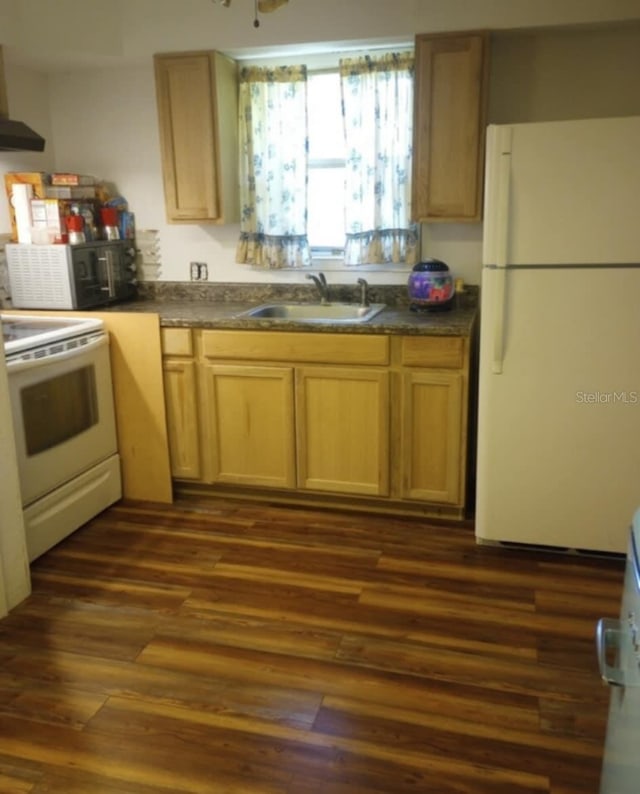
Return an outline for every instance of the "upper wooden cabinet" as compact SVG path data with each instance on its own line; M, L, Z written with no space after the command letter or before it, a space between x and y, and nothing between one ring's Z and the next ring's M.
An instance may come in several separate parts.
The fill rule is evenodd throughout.
M234 223L239 219L237 124L237 68L235 62L219 53L207 51L154 55L154 61L165 199L167 221L174 223Z
M445 221L480 221L482 210L488 52L488 36L484 33L466 34L417 35L415 51L416 67L415 80L414 139L412 194L412 216L414 221L424 222Z

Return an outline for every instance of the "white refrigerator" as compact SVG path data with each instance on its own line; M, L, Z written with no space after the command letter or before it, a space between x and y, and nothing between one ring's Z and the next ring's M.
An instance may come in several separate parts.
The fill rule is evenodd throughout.
M476 519L478 542L505 542L622 553L626 552L628 520L640 502L640 117L631 117L488 126L480 330Z

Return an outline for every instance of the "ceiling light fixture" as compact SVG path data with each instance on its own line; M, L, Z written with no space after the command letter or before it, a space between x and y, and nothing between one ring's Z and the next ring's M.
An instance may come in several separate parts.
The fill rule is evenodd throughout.
M270 13L289 2L287 0L254 0L254 27L260 27L260 22L258 17L259 13ZM212 0L215 2L219 2L224 7L229 7L231 3L231 0Z

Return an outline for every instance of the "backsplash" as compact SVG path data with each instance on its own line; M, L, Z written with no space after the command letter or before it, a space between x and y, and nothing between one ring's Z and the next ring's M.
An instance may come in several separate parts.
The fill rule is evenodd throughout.
M269 301L312 301L317 299L317 292L313 285L290 283L286 284L174 282L163 281L161 282L140 282L138 286L140 299L164 302L244 302L261 303ZM405 306L410 303L406 285L374 285L369 286L368 294L371 303L384 303L390 306ZM329 284L329 300L341 302L357 302L360 298L360 289L355 285ZM477 306L479 291L478 285L467 285L462 293L457 294L456 305L461 308Z
M136 242L139 296L141 300L191 302L248 302L260 303L272 300L285 301L312 301L318 299L315 287L309 283L185 282L181 281L156 281L161 268L157 230L143 230L138 232ZM368 292L371 303L385 303L390 306L405 306L410 303L406 285L388 285L370 284ZM11 308L10 285L4 245L10 241L10 234L0 235L0 308ZM329 284L329 300L344 302L358 302L360 297L359 286L346 284ZM475 285L466 285L465 290L456 296L456 305L461 308L478 304L479 287Z

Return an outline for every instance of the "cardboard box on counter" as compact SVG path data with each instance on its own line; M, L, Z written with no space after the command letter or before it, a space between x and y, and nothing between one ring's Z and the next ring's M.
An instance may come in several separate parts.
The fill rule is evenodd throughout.
M63 236L68 233L66 218L75 212L81 215L85 220L84 230L87 241L96 240L96 225L95 220L97 208L97 201L90 199L80 201L69 199L31 199L31 206L32 224L34 230L42 230L48 232L51 238L51 242L58 243L63 241Z
M49 177L47 173L43 172L9 172L4 174L5 186L9 208L9 213L11 225L11 240L14 242L25 242L26 240L20 240L19 238L14 201L24 201L26 193L26 191L16 191L16 197L14 197L13 189L14 185L29 185L31 188L31 197L38 199L45 197L45 189L48 185L49 181ZM21 206L20 211L24 216L24 207Z
M32 199L31 203L32 225L34 230L44 230L49 232L52 237L51 242L62 242L63 238L62 235L67 234L66 217L70 212L70 208L67 209L58 199Z
M33 186L29 184L19 183L15 183L12 187L12 196L10 204L12 208L12 218L14 219L17 232L17 242L27 244L32 243L32 226L31 203L33 195Z
M96 181L94 176L71 173L56 172L51 174L51 184L55 186L94 186Z
M62 186L54 185L52 186L46 186L44 190L44 198L71 199L89 199L96 198L96 186L81 186L77 187L71 186Z

